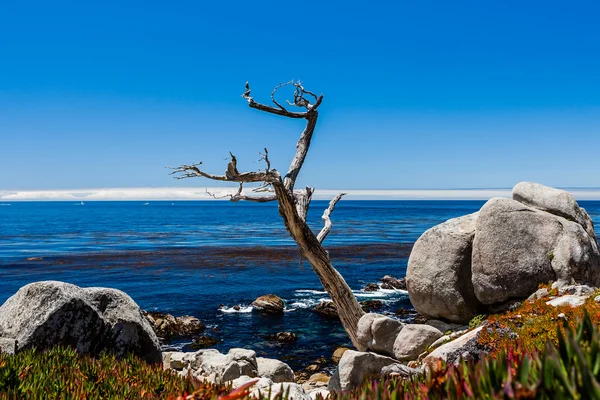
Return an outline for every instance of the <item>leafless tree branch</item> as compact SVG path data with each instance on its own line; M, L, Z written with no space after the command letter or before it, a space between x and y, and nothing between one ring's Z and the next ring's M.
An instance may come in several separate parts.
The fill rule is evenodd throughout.
M340 193L334 198L330 201L328 208L324 212L322 218L324 221L324 226L320 232L317 236L318 242L322 243L327 236L331 230L332 224L330 216L334 210L337 203L346 193Z

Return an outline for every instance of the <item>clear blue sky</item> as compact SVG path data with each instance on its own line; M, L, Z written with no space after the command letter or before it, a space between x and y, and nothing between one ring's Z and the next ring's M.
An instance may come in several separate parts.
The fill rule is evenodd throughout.
M54 1L2 1L0 12L0 189L57 189L146 186L215 186L199 179L177 182L168 176L164 166L203 160L211 172L223 172L229 149L239 157L241 169L259 169L257 152L267 145L275 168L286 170L303 122L283 119L249 109L241 96L246 79L252 84L254 99L268 101L272 86L292 78L301 79L309 89L325 94L314 142L299 183L330 189L472 188L509 187L524 179L562 187L600 187L600 3L551 1L390 1L384 2L158 1Z

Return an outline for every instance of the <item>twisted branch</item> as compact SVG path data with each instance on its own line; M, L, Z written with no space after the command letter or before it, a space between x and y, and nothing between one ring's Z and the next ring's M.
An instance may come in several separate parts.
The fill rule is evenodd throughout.
M324 226L320 232L317 236L317 239L321 244L327 236L331 230L332 224L330 217L331 214L334 210L337 203L346 193L339 193L335 198L331 200L328 207L324 212L322 218L325 222L324 221Z

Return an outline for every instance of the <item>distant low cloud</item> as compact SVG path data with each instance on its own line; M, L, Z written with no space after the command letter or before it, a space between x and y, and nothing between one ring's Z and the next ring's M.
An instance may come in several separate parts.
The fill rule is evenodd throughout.
M173 200L213 200L206 190L218 196L222 196L236 191L235 189L219 188L166 188L121 188L30 191L0 191L0 201L4 202L17 201L95 201L118 200L128 201ZM323 200L330 199L340 192L347 192L346 199L353 200L486 200L493 197L510 197L511 189L470 189L468 190L332 190L319 190L315 192L314 198ZM575 189L571 191L578 200L600 200L600 189Z

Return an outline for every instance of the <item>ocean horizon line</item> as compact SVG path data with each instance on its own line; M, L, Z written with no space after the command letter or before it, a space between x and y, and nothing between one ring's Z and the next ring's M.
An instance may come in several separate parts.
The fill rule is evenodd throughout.
M204 187L149 187L139 188L108 188L86 189L42 190L0 190L0 202L42 201L190 201L215 200L215 196L227 201L227 195L237 192L237 188L217 187L208 188ZM335 190L331 189L316 189L312 199L319 200L329 200L341 192L346 193L345 199L350 200L487 200L493 197L511 197L511 188L480 189L384 189L380 190L364 189ZM562 188L572 193L577 200L600 200L600 188ZM244 193L252 194L251 188Z

